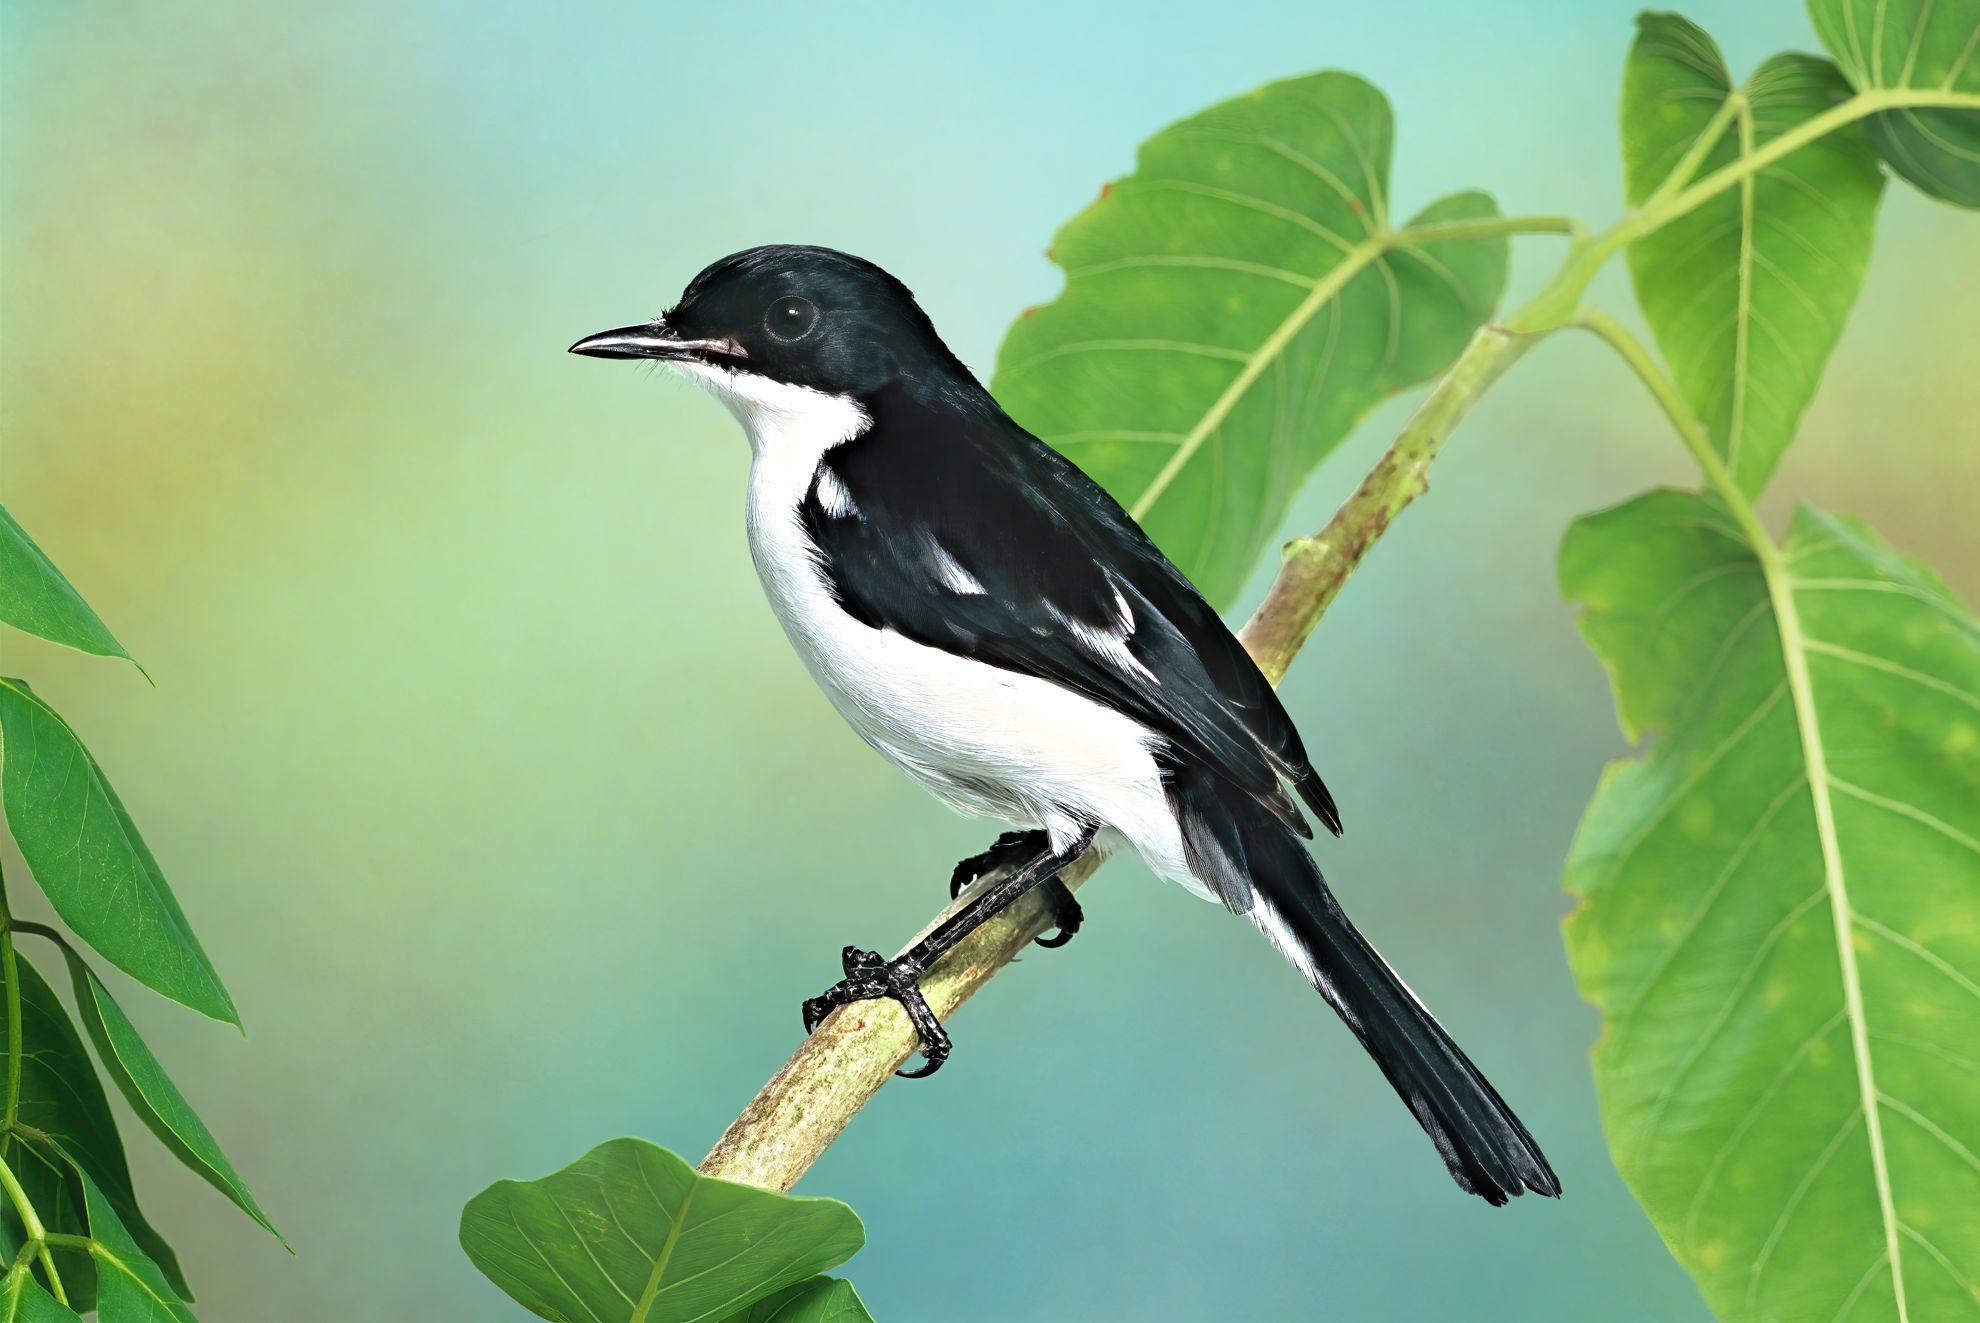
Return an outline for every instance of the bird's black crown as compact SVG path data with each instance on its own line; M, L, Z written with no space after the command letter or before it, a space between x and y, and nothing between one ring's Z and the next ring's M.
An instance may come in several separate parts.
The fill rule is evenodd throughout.
M668 331L686 341L733 343L739 354L711 354L709 360L784 382L844 395L866 395L896 380L964 372L906 286L878 265L826 247L772 244L735 253L708 266L689 283L680 301L661 318Z

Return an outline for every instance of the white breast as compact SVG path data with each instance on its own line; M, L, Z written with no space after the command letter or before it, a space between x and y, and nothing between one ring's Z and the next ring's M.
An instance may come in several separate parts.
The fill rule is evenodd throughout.
M751 552L771 606L807 668L841 714L867 742L950 806L963 812L1045 830L1061 845L1075 838L1083 822L1097 822L1134 847L1155 870L1207 895L1188 872L1181 838L1150 750L1156 738L1148 727L1056 684L973 661L858 622L835 603L797 514L827 449L860 435L872 421L853 400L700 366L691 373L729 407L749 434L753 455L746 509ZM856 517L856 496L839 490L820 495Z

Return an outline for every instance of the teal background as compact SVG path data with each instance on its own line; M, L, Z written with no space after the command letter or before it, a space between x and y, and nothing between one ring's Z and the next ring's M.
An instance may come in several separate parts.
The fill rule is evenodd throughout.
M1159 125L1271 78L1332 66L1371 77L1398 107L1397 206L1482 184L1509 210L1613 218L1621 195L1613 112L1634 2L1145 5L143 4L10 0L0 10L0 405L4 500L157 678L8 635L0 649L79 728L141 824L247 1019L247 1040L117 981L118 992L298 1251L289 1256L125 1120L142 1199L179 1246L207 1322L520 1318L455 1245L460 1204L496 1177L541 1175L610 1135L641 1134L696 1158L798 1040L797 1002L830 981L843 942L893 947L935 909L950 865L993 831L949 815L856 741L811 686L760 598L742 540L743 441L724 412L682 382L561 352L575 337L659 312L706 261L759 241L819 241L869 255L907 279L963 357L985 374L1007 320L1058 287L1042 248ZM850 1200L871 1237L848 1271L880 1319L1702 1319L1703 1306L1615 1175L1602 1142L1585 1055L1597 1024L1569 981L1558 934L1560 860L1602 761L1622 751L1604 681L1552 587L1552 552L1568 518L1690 471L1636 386L1599 345L1562 338L1539 349L1481 406L1300 659L1284 691L1350 828L1317 848L1347 906L1519 1109L1563 1176L1567 1198L1494 1210L1455 1191L1414 1123L1331 1015L1246 926L1119 862L1087 889L1088 928L1066 951L1030 955L954 1022L959 1053L936 1081L888 1087L798 1189ZM1892 188L1865 296L1767 504L1777 525L1795 494L1863 515L1970 597L1980 591L1973 289L1980 287L1977 221ZM1692 7L1742 73L1774 49L1816 45L1798 7L1724 1ZM1399 398L1376 414L1298 499L1288 533L1321 524L1412 407ZM1520 240L1515 292L1551 270L1559 240ZM11 844L4 859L22 910L40 912ZM1627 304L1619 262L1597 289L1612 310Z

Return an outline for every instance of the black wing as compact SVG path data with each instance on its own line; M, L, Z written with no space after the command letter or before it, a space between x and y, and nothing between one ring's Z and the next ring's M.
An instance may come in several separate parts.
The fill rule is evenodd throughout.
M1218 616L1111 496L1068 461L1003 415L987 397L950 399L938 410L896 385L863 401L875 421L865 434L828 452L800 512L840 604L857 619L930 646L1064 685L1148 725L1185 753L1247 791L1302 835L1311 832L1279 782L1284 776L1332 832L1340 833L1339 814L1272 687Z

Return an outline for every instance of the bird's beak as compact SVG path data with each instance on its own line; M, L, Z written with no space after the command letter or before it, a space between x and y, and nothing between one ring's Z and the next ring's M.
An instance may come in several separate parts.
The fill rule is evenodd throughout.
M692 340L680 338L661 321L606 331L587 337L570 346L569 353L604 358L644 358L675 361L706 361L711 354L738 359L748 357L740 345L732 339L714 339Z

